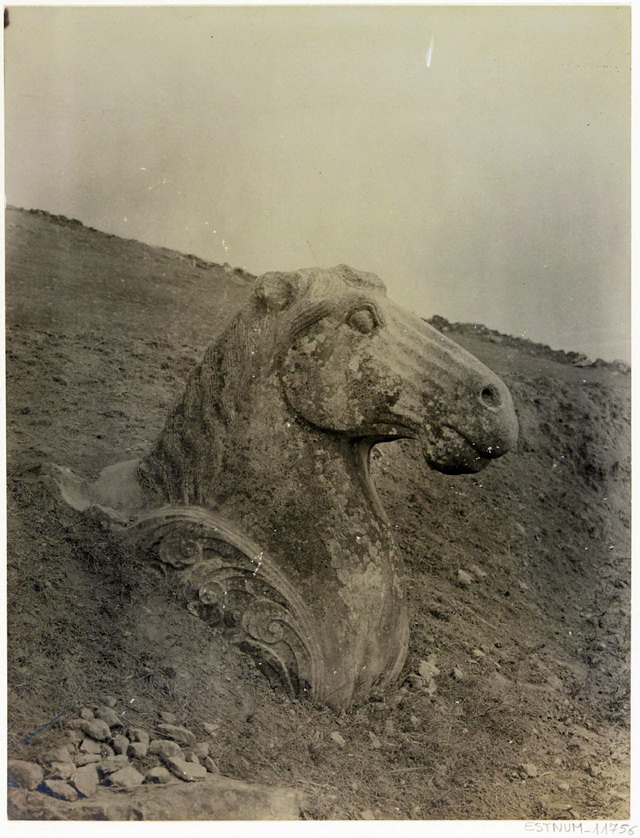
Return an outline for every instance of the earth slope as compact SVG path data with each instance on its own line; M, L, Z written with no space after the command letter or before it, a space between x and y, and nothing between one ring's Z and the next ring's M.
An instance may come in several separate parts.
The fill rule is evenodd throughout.
M30 735L54 717L112 696L133 724L153 726L164 711L211 740L211 751L223 774L241 780L293 787L306 795L308 818L455 819L627 818L629 814L629 587L630 385L627 373L613 366L574 366L575 357L474 327L435 322L505 379L513 395L522 431L518 449L479 475L451 477L429 471L408 441L379 447L374 454L374 478L405 557L412 630L409 659L398 684L341 716L274 692L253 666L181 606L167 577L118 555L106 537L88 540L83 521L56 502L41 471L44 463L59 463L91 477L108 464L145 453L201 352L249 293L253 278L242 271L111 236L40 211L7 210L7 366L9 666L9 756L38 761L60 740L59 722ZM220 726L205 733L204 722Z

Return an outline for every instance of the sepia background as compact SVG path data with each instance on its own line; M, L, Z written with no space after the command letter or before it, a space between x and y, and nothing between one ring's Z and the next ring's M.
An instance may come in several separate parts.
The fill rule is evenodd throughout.
M383 276L394 300L426 317L436 313L454 321L470 321L596 358L629 360L630 180L630 9L614 7L211 7L10 8L10 26L5 31L7 200L10 205L64 214L105 231L242 267L254 273L344 262Z

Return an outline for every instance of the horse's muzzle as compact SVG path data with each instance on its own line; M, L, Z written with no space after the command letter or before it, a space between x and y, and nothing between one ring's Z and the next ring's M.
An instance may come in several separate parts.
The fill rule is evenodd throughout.
M425 458L430 467L447 474L475 473L480 471L492 461L515 449L518 437L518 424L511 396L506 386L499 378L490 373L489 381L485 378L456 402L456 408L445 417L443 422L427 422L420 432L420 440Z

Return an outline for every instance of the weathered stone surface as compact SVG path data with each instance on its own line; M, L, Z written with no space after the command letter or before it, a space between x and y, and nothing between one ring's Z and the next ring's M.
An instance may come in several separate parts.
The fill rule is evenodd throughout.
M82 719L91 721L96 717L92 709L87 707L85 707L80 710L80 716Z
M123 722L117 714L111 707L105 706L100 706L95 711L95 717L105 722L110 728L123 726Z
M163 759L168 769L176 776L183 780L190 782L198 780L203 780L206 776L208 772L205 766L189 762L177 755L168 757Z
M7 763L7 778L9 782L28 790L34 789L43 781L43 770L40 765L24 760L10 759Z
M101 754L103 749L104 743L99 742L94 739L89 737L85 737L81 743L79 747L80 751L87 753L94 754Z
M538 776L538 769L536 765L532 763L525 763L520 766L520 770L521 774L525 777L534 778Z
M144 776L131 765L128 765L108 775L108 780L111 785L129 789L140 785L144 780Z
M174 776L165 766L155 766L147 771L145 774L145 783L152 783L165 784L176 780Z
M108 724L104 721L100 719L95 719L90 722L85 729L85 732L88 737L100 742L107 740L111 737L111 732Z
M467 586L471 585L474 580L472 576L466 570L458 569L457 576L458 580L463 586Z
M196 738L194 734L186 728L170 724L162 723L157 726L158 729L166 738L171 739L182 745L190 746L196 743Z
M46 758L49 762L68 762L72 760L72 751L65 745L53 749L47 753Z
M78 798L78 794L75 788L74 788L64 780L49 779L49 780L44 781L44 787L55 797L67 801L73 801Z
M71 785L84 797L92 797L97 791L99 780L97 764L90 764L76 769L70 781Z
M84 737L84 733L78 730L71 729L66 731L66 736L70 744L75 747L78 746Z
M131 742L140 742L145 743L148 747L150 740L150 736L147 730L143 728L132 727L128 729L128 736Z
M199 742L194 745L192 749L199 758L203 758L209 755L210 751L210 746L208 742Z
M205 354L148 456L106 468L91 486L65 469L57 470L63 497L78 510L97 505L114 512L113 521L134 519L127 532L143 548L153 547L162 563L174 569L192 591L194 611L214 624L229 614L239 630L234 642L258 658L292 694L307 694L338 709L365 698L374 684L382 689L399 675L406 657L409 630L401 557L370 478L369 455L376 442L414 438L431 468L450 474L478 471L516 445L517 423L509 392L499 378L457 344L388 300L380 278L342 265L330 270L315 269L266 274L257 281L253 296ZM296 517L291 516L291 486L300 487L295 497Z
M176 724L177 720L177 716L169 712L163 711L159 713L161 720L165 723Z
M172 740L152 740L149 745L148 752L150 754L157 755L163 758L177 755L181 752L180 745L176 742Z
M102 759L100 763L100 771L106 775L110 774L130 764L126 755L116 755Z
M118 734L113 737L112 742L112 746L116 754L126 754L130 743L128 738L123 734Z
M67 728L84 732L86 732L89 722L87 720L80 718L75 718L67 721L66 724Z
M13 820L96 820L121 821L131 820L168 821L299 820L306 805L303 797L295 790L251 784L218 775L208 775L207 779L199 783L176 782L165 785L147 783L124 793L114 794L111 789L100 787L93 798L70 803L54 799L40 792L17 789L9 789L9 817Z
M203 726L207 733L213 736L217 735L220 729L220 723L210 723L204 722Z
M214 774L219 774L220 772L218 767L214 760L209 756L203 757L203 764L207 771L208 772Z
M68 761L64 762L55 762L50 765L48 772L49 776L54 779L68 779L74 772L76 768L75 763Z
M136 741L129 744L127 751L128 756L135 758L142 758L147 755L148 747L148 743L144 742Z
M76 767L81 767L90 764L96 764L100 762L102 758L100 754L84 754L80 753L75 756L74 760Z

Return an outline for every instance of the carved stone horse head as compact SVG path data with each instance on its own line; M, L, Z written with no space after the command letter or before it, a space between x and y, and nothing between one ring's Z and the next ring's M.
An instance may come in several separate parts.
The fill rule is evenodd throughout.
M500 379L466 351L421 320L391 302L379 277L340 266L330 270L311 269L261 276L249 301L204 355L148 457L106 469L92 487L67 474L60 480L66 495L79 509L96 504L127 520L125 530L178 572L191 596L191 608L256 657L266 673L292 690L341 709L366 696L374 686L384 686L400 673L408 648L408 618L402 578L402 561L369 474L369 451L377 443L405 438L416 440L430 467L449 474L476 472L515 446L518 425L509 392Z

